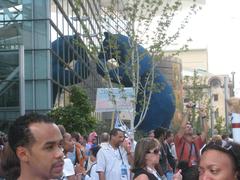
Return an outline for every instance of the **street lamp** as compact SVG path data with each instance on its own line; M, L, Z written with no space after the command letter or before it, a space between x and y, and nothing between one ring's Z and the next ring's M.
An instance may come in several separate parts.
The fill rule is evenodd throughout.
M231 72L232 76L232 94L233 98L235 95L234 91L235 85L234 80L235 72Z
M210 103L210 107L209 111L210 115L210 121L211 135L212 137L214 134L214 123L215 117L214 116L214 112L213 108L214 108L213 104L213 100L212 89L211 82L209 88Z

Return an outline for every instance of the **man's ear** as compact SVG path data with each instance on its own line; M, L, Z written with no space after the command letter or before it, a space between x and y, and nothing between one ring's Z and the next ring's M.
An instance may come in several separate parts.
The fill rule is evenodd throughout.
M20 161L21 163L21 161L26 162L29 160L29 154L28 149L22 146L18 146L20 147L17 147L16 152L16 154Z

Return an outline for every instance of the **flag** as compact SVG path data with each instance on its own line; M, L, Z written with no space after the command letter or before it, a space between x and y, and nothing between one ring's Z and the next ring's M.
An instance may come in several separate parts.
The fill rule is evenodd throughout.
M114 118L114 128L116 128L121 129L121 130L126 132L127 130L128 132L128 127L121 121L119 116L119 112L115 111Z

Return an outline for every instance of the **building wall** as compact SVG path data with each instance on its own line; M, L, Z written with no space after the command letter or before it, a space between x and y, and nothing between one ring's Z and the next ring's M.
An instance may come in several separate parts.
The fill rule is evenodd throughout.
M179 53L179 55L174 55L174 57L181 59L182 64L183 76L193 76L194 69L195 70L197 70L199 76L205 86L203 89L206 98L209 98L211 101L209 108L213 111L208 111L213 113L209 116L213 121L213 126L216 122L217 117L222 117L225 119L227 116L228 110L226 106L225 100L229 98L231 96L232 88L233 88L231 80L229 76L227 75L214 75L210 73L208 73L208 53L207 49L191 49L188 51ZM184 100L186 97L186 89L188 88L192 88L191 81L190 84L183 84L184 89L183 96ZM166 56L170 56L177 53L176 52L176 51L166 51L165 54ZM211 83L215 80L219 80L219 85L216 86ZM226 79L226 93L225 91L224 80L224 76ZM200 100L203 101L204 97Z
M15 118L19 113L19 58L19 45L23 45L25 49L24 55L25 67L25 102L26 102L25 106L26 112L38 110L40 112L45 112L51 108L51 102L50 69L51 67L49 61L50 54L49 31L50 24L48 20L49 14L49 0L33 1L19 0L17 1L3 1L0 18L0 30L1 34L0 45L1 65L5 65L8 71L5 71L4 75L1 80L7 83L5 84L1 83L2 86L0 99L1 102L0 107L0 120L10 120ZM15 62L9 65L8 61ZM11 52L11 56L6 56ZM8 96L10 92L12 95Z
M25 67L25 106L26 112L35 111L41 113L46 113L55 106L64 105L68 103L68 97L69 85L77 84L86 89L90 97L92 103L94 106L96 91L97 87L103 86L101 79L96 72L94 57L87 53L79 50L80 45L85 48L82 49L88 50L92 47L99 47L99 40L91 35L99 32L95 16L97 6L94 7L92 12L88 1L81 2L78 11L75 7L75 4L70 0L59 1L51 0L16 0L8 1L1 1L0 12L0 121L6 121L13 120L20 114L19 89L19 46L23 45L25 49L24 53ZM81 44L76 44L77 41L70 40L74 36ZM84 25L88 29L89 35L84 32ZM53 44L56 42L56 46L54 51ZM98 1L94 0L90 3L95 3ZM80 66L75 66L79 62ZM56 93L56 98L53 97ZM55 41L61 39L62 41Z
M229 76L227 75L220 75L216 76L209 76L208 81L209 86L210 84L210 89L212 96L212 105L215 112L215 118L220 117L220 116L224 118L226 117L226 112L225 112L227 109L225 101L231 97L232 85L232 81L231 81ZM225 83L227 88L225 93ZM224 78L226 78L226 83L225 81L224 83ZM215 82L220 82L218 83L213 83ZM218 113L216 111L217 109Z
M181 75L182 71L182 67L181 62L179 59L171 57L164 57L163 60L159 61L157 61L156 68L163 74L167 81L172 87L175 95L176 101L176 107L177 111L181 111L183 110L183 106L182 81L182 77Z
M191 49L186 52L180 52L179 55L174 55L174 57L181 59L182 62L182 66L183 70L188 70L199 69L203 70L208 71L208 54L207 49ZM176 51L166 51L165 54L166 56L176 54Z
M213 122L213 127L216 123L216 121L219 117L226 118L228 114L228 109L227 109L225 100L229 98L231 94L230 93L232 90L232 83L229 76L227 75L220 75L204 74L206 75L202 75L198 76L198 78L201 82L203 94L202 98L198 100L196 108L197 108L197 110L201 107L208 108L210 115L209 113L209 117ZM186 98L186 90L189 89L194 88L191 81L189 81L188 84L184 83L184 98ZM200 103L205 101L203 100L205 99L210 101L208 107L205 107ZM208 104L204 104L205 106ZM223 80L225 79L226 81ZM210 120L209 123L210 125Z

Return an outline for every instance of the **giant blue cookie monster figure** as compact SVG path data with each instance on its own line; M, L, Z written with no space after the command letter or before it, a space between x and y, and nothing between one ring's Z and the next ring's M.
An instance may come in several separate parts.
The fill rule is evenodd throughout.
M60 83L63 86L67 86L72 85L78 83L83 79L86 79L89 75L89 59L85 49L76 44L76 43L81 40L75 35L71 35L73 36L64 36L60 37L54 41L52 43L52 72L53 80ZM53 102L55 102L58 93L60 94L62 90L61 86L58 86L54 81L53 86ZM74 67L70 68L66 68L66 65L70 67L72 62ZM73 60L75 61L73 64Z
M158 91L154 91L151 98L149 108L147 112L146 116L144 120L141 124L138 129L142 130L146 132L150 130L155 129L158 127L163 127L167 128L169 127L175 111L175 100L172 88L167 82L162 73L155 69L155 77L154 81L162 89ZM104 51L102 50L99 54L99 58L102 63L107 60L114 58L118 61L119 65L116 69L110 70L109 74L113 82L117 83L117 79L115 71L117 72L121 79L121 83L126 87L131 87L132 84L129 78L128 73L131 67L131 62L127 60L129 56L128 53L130 48L129 43L129 38L123 35L119 34L113 34L106 32L104 32L105 38L103 42ZM139 73L142 84L145 84L145 80L146 76L150 71L152 64L152 58L150 55L142 46L138 45L138 50L140 57L142 57L139 63L140 66ZM97 67L98 73L104 76L105 74L102 67L100 62ZM137 103L136 110L137 112L141 111L141 105ZM139 116L136 116L134 123L136 125L139 120ZM142 98L140 94L138 96L138 102Z

